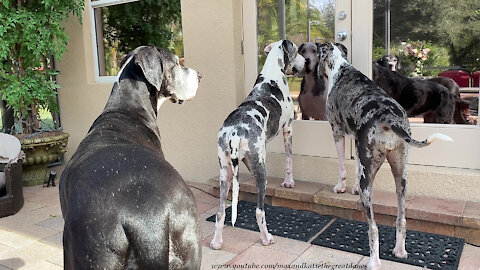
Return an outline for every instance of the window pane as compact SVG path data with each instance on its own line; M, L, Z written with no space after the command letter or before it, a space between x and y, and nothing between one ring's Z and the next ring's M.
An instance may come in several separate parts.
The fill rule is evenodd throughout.
M153 1L139 1L116 5L104 7L94 9L96 37L98 58L98 63L100 76L116 76L120 68L121 61L126 54L139 46L146 45L152 45L169 49L180 57L183 57L183 41L180 12L180 4L173 1L168 10L158 2Z
M474 107L478 107L478 81L480 66L480 18L480 0L461 0L455 1L445 0L374 0L374 25L373 56L375 61L387 54L392 54L398 56L400 64L398 72L406 76L428 79L440 76L452 78L459 86L462 98L472 102L472 107L456 104L456 110L461 110L465 117L470 119L469 124L476 124L477 113L473 111ZM388 2L390 2L390 24L387 26L387 19ZM415 122L423 122L423 115L411 120ZM387 52L388 36L389 32L390 44Z
M279 40L281 36L279 31L282 27L278 23L282 21L279 14L280 6L284 1L285 5L285 26L286 38L292 41L298 46L306 42L319 42L334 41L334 19L335 7L334 0L262 0L257 0L257 21L259 53L258 58L259 70L261 70L266 58L264 48L271 43ZM295 103L296 112L301 112L298 108L298 97L300 90L301 78L289 77L288 80L291 96ZM307 5L309 4L309 12L307 12ZM310 31L310 38L308 38L308 31Z

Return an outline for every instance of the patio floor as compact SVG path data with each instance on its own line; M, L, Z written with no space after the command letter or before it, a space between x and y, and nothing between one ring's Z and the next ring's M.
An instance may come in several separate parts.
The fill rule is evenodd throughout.
M261 267L267 265L278 265L277 267L268 269L283 269L290 264L305 265L317 264L317 268L308 269L330 269L326 265L338 264L351 265L347 267L335 269L350 269L356 265L366 265L368 257L316 246L303 242L275 236L275 244L265 247L260 244L258 232L229 227L224 228L224 242L222 250L214 251L209 248L209 243L213 236L215 224L204 220L216 212L218 205L218 199L204 192L214 193L213 187L205 184L189 183L196 199L203 236L203 248L202 269L212 269L216 266L225 264L230 265L245 265ZM47 270L63 269L63 258L62 239L63 221L59 204L58 187L44 188L40 186L34 187L24 187L25 204L21 211L12 216L0 218L0 270L9 269L24 269ZM466 243L461 259L459 269L466 270L480 270L480 248ZM418 267L382 260L382 269L422 269Z

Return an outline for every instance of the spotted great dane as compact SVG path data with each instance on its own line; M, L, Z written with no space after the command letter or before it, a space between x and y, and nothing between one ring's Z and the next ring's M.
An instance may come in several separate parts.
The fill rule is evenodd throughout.
M179 58L166 50L143 46L136 49L127 56L112 89L111 94L101 115L96 119L62 174L60 185L60 198L62 213L65 221L63 237L65 269L200 269L201 257L201 237L194 198L192 193L176 170L166 161L162 151L157 123L158 107L166 100L178 103L192 99L196 94L201 75L197 71L179 66Z
M252 91L238 108L231 113L224 122L219 132L218 139L218 155L220 166L220 206L216 216L215 233L214 237L210 244L212 249L220 249L223 242L222 234L225 218L226 201L230 187L233 183L232 192L232 222L234 226L237 215L237 207L239 188L238 175L239 163L240 159L254 176L258 190L258 202L256 210L256 217L260 232L261 241L263 245L268 245L274 242L272 235L268 231L265 216L264 201L266 186L266 171L265 167L266 151L266 143L275 137L279 132L283 132L286 155L286 177L281 186L289 188L294 187L292 152L292 122L294 118L294 105L289 92L289 88L287 84L286 75L296 73L304 68L304 58L298 54L296 45L286 39L267 45L264 51L268 54L263 68L255 83Z
M346 184L345 155L345 135L355 137L357 181L360 187L359 191L369 225L370 260L367 265L368 269L380 269L378 230L374 217L372 202L373 183L376 173L386 158L390 165L395 180L398 203L398 212L396 224L396 244L393 252L396 257L403 258L408 257L405 248L406 227L405 210L405 197L407 181L407 173L406 168L409 146L420 147L427 146L437 139L452 141L451 137L436 133L421 142L412 139L409 122L405 111L398 102L397 102L364 75L353 67L342 55L341 48L331 43L327 43L319 45L319 73L326 79L328 95L327 104L327 116L332 128L338 156L339 166L339 183L334 187L335 192L345 192Z

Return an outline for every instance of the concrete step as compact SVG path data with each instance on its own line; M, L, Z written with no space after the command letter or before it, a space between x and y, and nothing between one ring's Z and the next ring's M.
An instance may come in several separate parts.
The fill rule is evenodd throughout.
M480 203L478 202L444 199L418 195L407 195L406 200L407 229L464 238L468 243L480 245ZM347 192L342 194L333 193L333 186L305 181L296 181L293 189L281 187L283 179L268 177L265 202L271 205L287 207L299 210L307 210L319 213L353 220L366 221L359 195L350 194L351 187L347 187ZM379 224L391 226L395 226L397 211L397 199L395 193L374 190L373 197L373 207L375 215L375 221ZM242 173L239 176L240 187L239 200L245 200L253 202L257 202L257 190L255 181L250 174ZM214 195L219 196L219 177L214 177L207 182L213 188Z

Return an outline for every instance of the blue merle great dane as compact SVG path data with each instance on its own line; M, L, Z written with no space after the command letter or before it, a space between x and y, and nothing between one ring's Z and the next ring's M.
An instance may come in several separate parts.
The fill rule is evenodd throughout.
M405 199L407 180L406 164L408 156L409 146L422 147L429 145L436 139L452 141L450 137L437 133L420 142L415 140L411 137L410 125L405 111L402 106L363 74L352 66L344 57L345 53L340 46L330 43L319 44L319 76L323 76L327 82L327 117L332 128L338 156L339 166L339 181L333 191L340 193L345 192L346 186L345 153L345 135L351 136L355 138L357 184L359 183L359 191L369 225L370 260L367 265L368 269L380 269L378 228L374 220L374 214L372 206L372 189L375 176L385 159L389 162L395 181L398 204L398 213L396 223L396 243L393 253L396 257L403 258L408 257L405 248L406 227L405 210Z
M283 132L286 155L286 176L282 186L290 188L294 187L292 152L292 122L294 118L294 105L290 95L286 78L286 74L293 74L303 70L305 60L298 52L297 46L288 40L281 40L267 46L264 51L268 54L263 68L255 83L253 90L241 104L225 120L219 132L218 141L218 156L220 164L220 206L216 216L215 233L214 237L210 244L212 249L220 249L223 243L222 234L225 218L226 201L230 187L233 183L232 192L232 225L236 222L239 187L238 177L239 161L243 161L246 166L254 176L258 190L258 202L256 210L256 218L260 231L260 237L263 245L268 245L274 242L272 235L268 232L265 218L264 201L266 186L266 171L265 167L266 151L266 143L275 137L278 133Z

